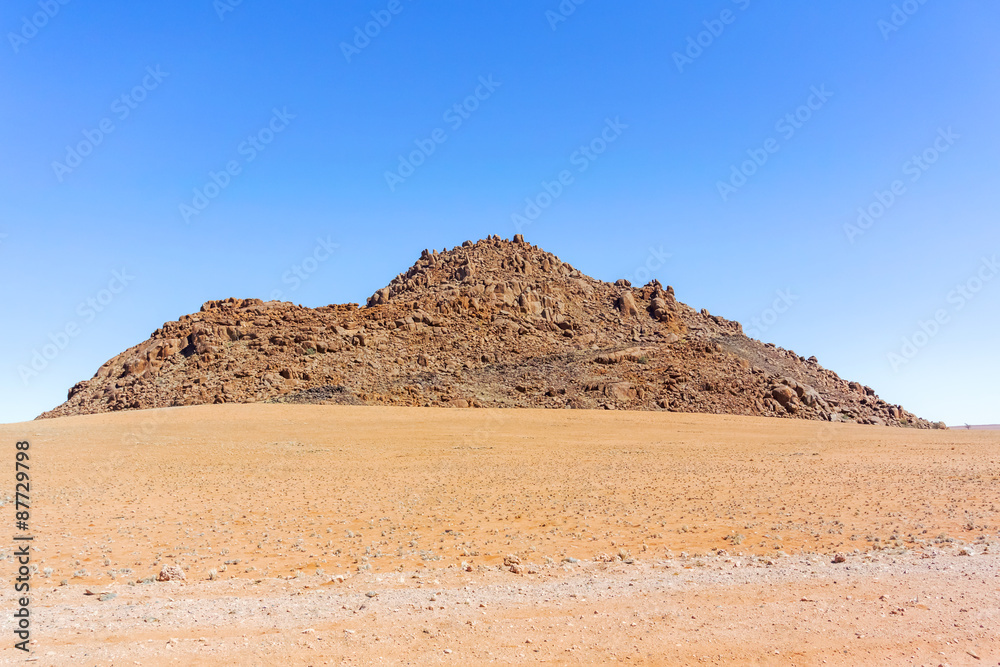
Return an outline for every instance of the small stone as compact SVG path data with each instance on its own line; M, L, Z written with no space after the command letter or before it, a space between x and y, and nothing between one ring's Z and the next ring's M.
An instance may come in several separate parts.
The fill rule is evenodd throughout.
M178 565L172 565L164 564L157 578L158 581L183 581L187 578L184 572Z
M843 554L839 553L834 556L834 557L832 561L834 563L842 563L846 562L846 556Z

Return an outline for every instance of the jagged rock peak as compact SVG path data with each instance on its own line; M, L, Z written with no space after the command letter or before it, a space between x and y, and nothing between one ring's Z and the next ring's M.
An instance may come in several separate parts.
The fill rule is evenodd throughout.
M363 309L354 303L307 308L284 302L232 298L204 303L200 311L163 324L150 338L104 363L92 378L71 387L67 401L42 417L209 403L280 401L301 403L489 407L591 408L722 413L922 427L932 424L880 399L871 388L843 380L816 360L744 336L740 323L688 307L656 279L639 288L622 279L613 284L595 280L517 235L511 241L494 236L447 250L425 250L415 264L370 298Z

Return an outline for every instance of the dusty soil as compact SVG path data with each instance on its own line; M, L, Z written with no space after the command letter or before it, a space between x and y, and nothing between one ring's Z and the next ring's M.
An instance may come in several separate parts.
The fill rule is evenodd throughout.
M0 480L4 522L13 522L14 441L30 439L33 548L32 607L34 654L39 664L466 664L536 662L567 664L1000 664L1000 432L903 429L794 420L656 412L505 410L286 405L219 405L91 415L0 426L10 470ZM0 546L3 609L14 608L12 542ZM0 662L17 663L10 614L3 613ZM186 572L185 582L143 583L174 563Z

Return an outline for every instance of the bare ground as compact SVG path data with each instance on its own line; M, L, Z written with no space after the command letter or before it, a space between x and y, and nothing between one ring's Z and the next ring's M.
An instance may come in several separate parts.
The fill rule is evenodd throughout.
M40 664L467 664L537 662L556 664L1000 664L1000 561L1000 433L985 431L926 431L760 418L604 411L478 410L283 405L223 405L73 417L0 426L13 470L14 440L30 439L33 552L32 606L34 654ZM3 614L0 662L19 662L9 613ZM166 563L185 569L186 582L147 583ZM13 472L0 481L5 521L13 521ZM12 546L2 546L4 580L14 573ZM15 606L11 584L0 590L4 610Z

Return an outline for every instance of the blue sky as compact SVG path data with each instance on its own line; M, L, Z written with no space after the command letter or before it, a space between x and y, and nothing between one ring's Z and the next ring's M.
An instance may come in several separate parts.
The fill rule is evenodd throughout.
M423 0L268 3L261 0L148 3L10 0L0 16L0 324L0 422L27 420L61 402L74 382L91 377L103 362L211 298L276 297L310 306L363 301L415 261L422 249L517 232L598 279L657 277L688 304L743 322L757 337L793 349L925 417L954 424L1000 422L996 333L1000 326L999 226L1000 84L1000 7L986 2L952 1L801 3L717 0L676 8L657 2L535 1L462 4Z

